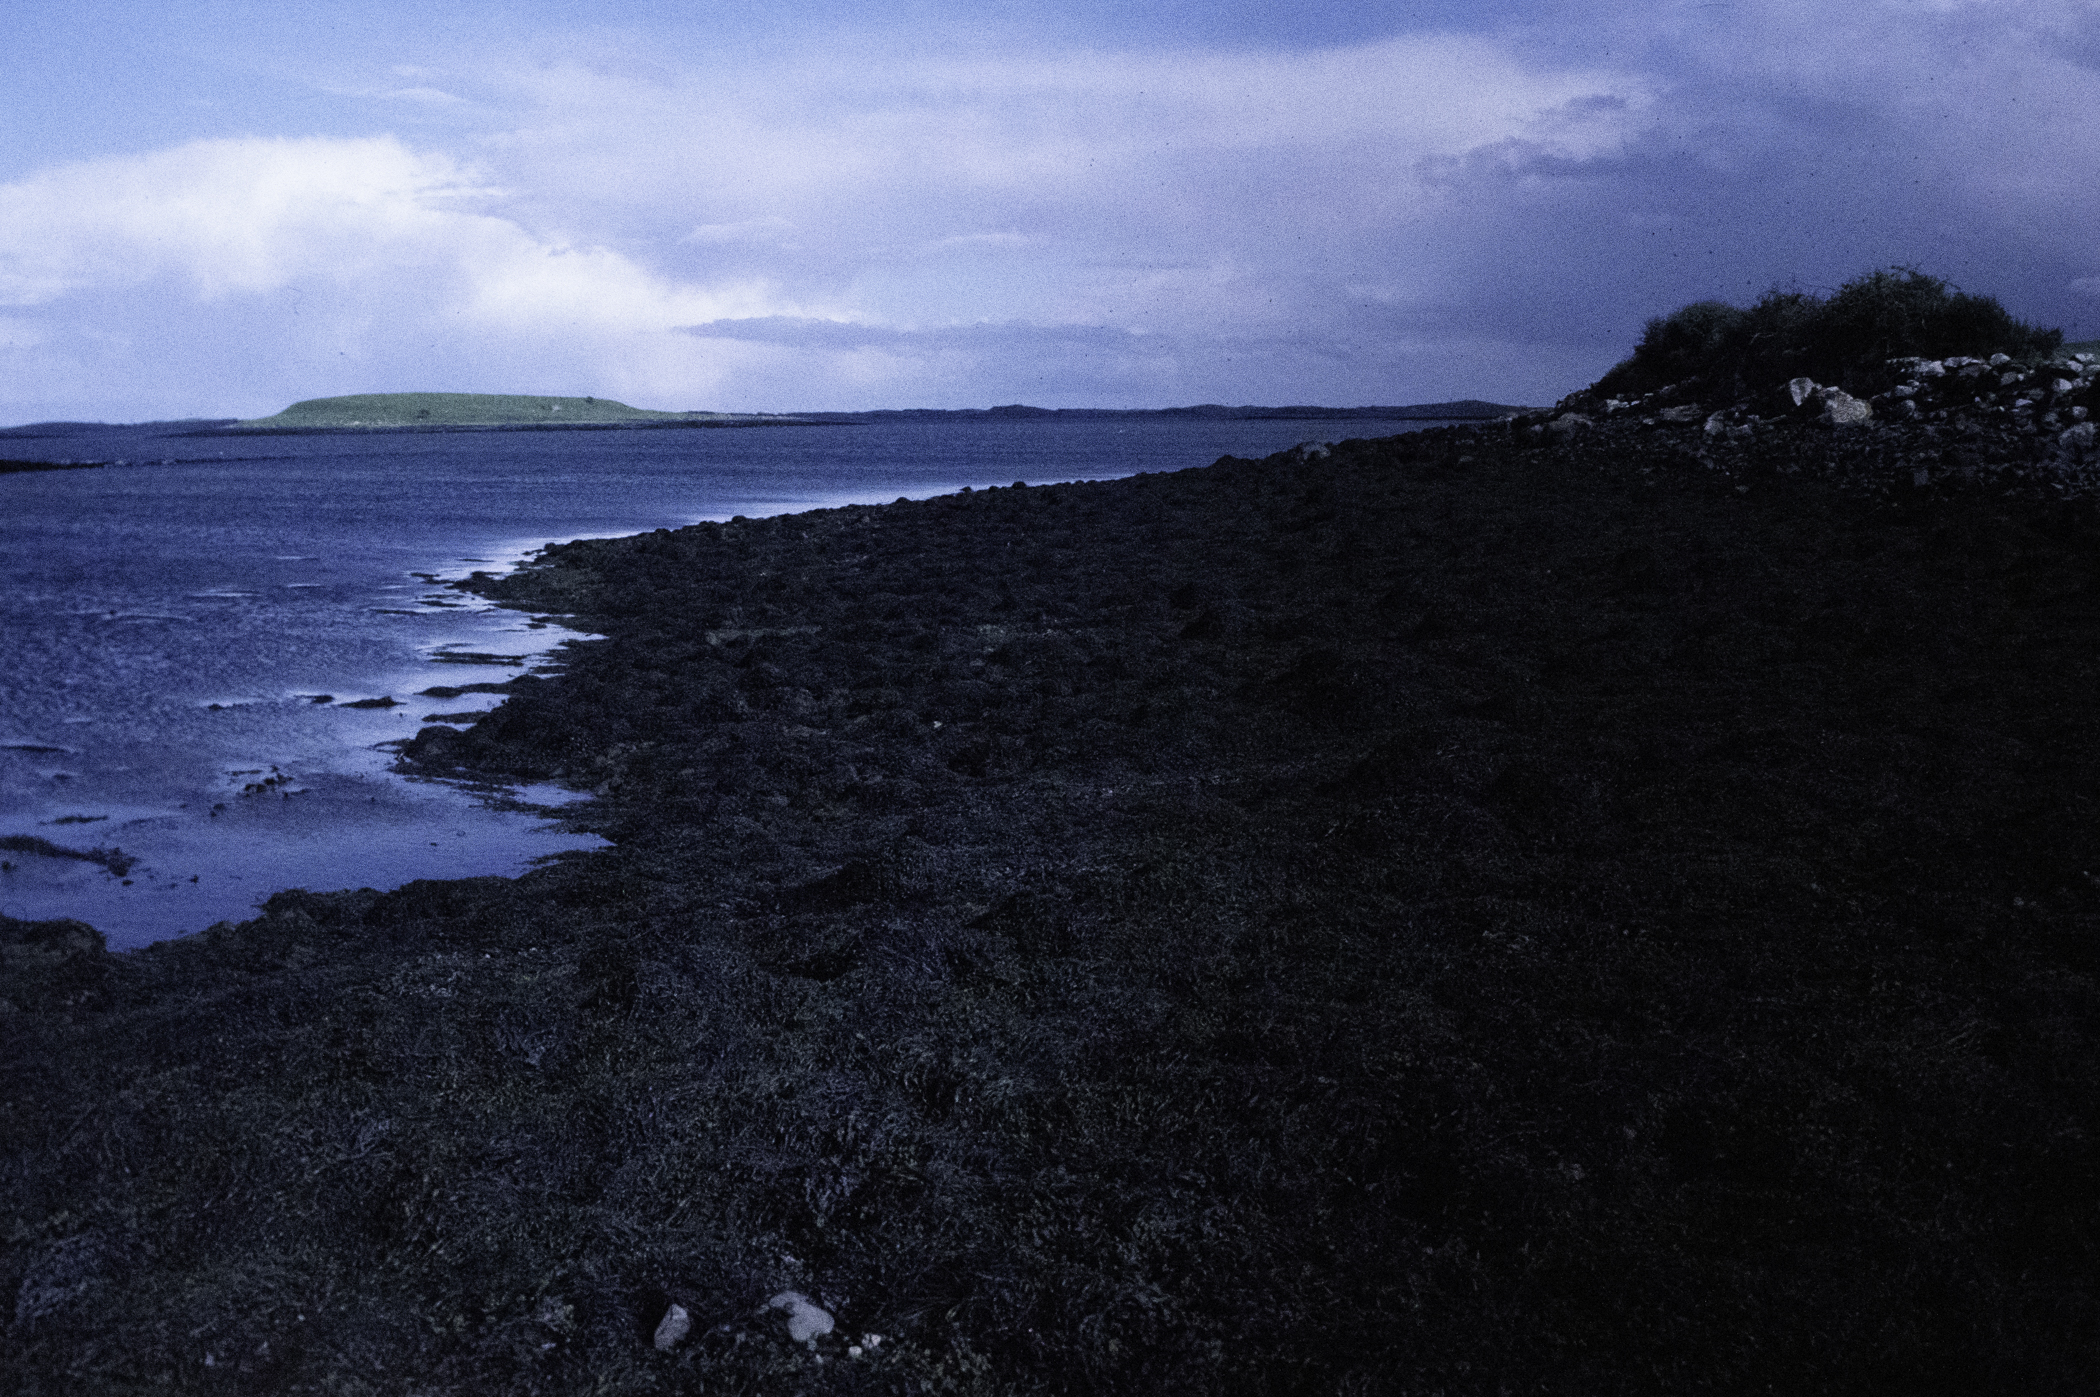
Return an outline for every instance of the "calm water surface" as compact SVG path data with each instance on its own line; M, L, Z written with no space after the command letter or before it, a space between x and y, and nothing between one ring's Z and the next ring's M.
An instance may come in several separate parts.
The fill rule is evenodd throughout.
M250 915L257 902L283 888L395 887L415 878L515 874L539 859L599 842L561 829L554 788L479 789L396 774L392 746L436 715L485 711L498 696L416 697L422 689L510 678L575 633L518 612L489 608L439 584L474 570L501 571L550 542L1010 483L1095 479L1203 465L1223 454L1260 457L1306 439L1393 435L1426 422L993 421L725 429L221 437L185 435L182 427L0 431L0 459L123 461L95 470L0 475L0 836L32 836L69 850L118 849L135 861L121 877L102 864L17 851L0 854L0 912L21 918L80 917L126 948ZM394 708L344 705L391 697Z

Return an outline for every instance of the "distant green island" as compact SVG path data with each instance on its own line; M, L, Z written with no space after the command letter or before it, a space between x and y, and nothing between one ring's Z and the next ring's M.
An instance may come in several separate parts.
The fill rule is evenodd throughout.
M608 399L528 395L430 392L363 394L311 399L295 403L273 416L238 421L229 430L253 430L400 429L458 427L509 427L757 424L793 420L770 415L644 410Z

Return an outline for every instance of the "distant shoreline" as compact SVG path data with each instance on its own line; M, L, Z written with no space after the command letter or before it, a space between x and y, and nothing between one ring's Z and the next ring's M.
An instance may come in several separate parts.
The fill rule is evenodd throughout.
M43 472L86 469L103 467L110 463L101 461L57 462L21 460L0 460L0 474Z
M1228 407L1212 405L1159 409L1036 408L1019 405L987 409L880 409L856 412L801 412L788 414L716 415L685 418L586 421L448 422L361 424L262 425L268 418L200 428L185 435L245 436L339 434L733 429L779 427L852 426L900 422L1074 421L1147 420L1200 421L1394 421L1461 422L1494 420L1532 410L1468 399L1462 402L1385 407L1250 406Z
M1153 409L1093 408L1045 408L1016 404L979 409L910 408L780 413L673 413L633 408L606 400L551 398L528 401L583 409L566 419L516 413L510 395L404 394L313 400L268 417L249 419L192 419L140 423L40 422L0 428L0 437L33 438L161 428L164 434L205 437L487 431L552 431L865 425L901 421L926 422L1168 420L1191 421L1486 421L1505 418L1538 409L1471 399L1419 404L1340 407L1205 404ZM456 400L431 409L413 408L408 400ZM398 406L376 400L403 399Z

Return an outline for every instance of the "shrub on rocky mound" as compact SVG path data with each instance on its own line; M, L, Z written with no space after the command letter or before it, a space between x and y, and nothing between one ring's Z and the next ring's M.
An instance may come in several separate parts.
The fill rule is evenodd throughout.
M1633 354L1610 371L1590 390L1600 398L1632 398L1695 377L1726 395L1740 396L1772 383L1805 376L1864 396L1890 387L1888 359L2007 355L2018 360L2046 359L2062 346L2062 331L2038 328L2016 319L1994 298L1963 292L1914 268L1898 266L1875 271L1845 284L1828 299L1797 291L1772 290L1746 311L1720 301L1701 301L1649 321Z

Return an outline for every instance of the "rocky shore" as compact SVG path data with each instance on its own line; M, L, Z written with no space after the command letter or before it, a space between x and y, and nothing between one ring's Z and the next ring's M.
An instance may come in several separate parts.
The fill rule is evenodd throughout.
M1771 475L1807 471L1852 490L1882 496L1940 485L2057 498L2088 494L2098 485L2095 412L2100 412L2100 356L2084 352L2019 361L2007 356L1891 359L1875 377L1883 390L1864 398L1804 376L1771 386L1764 393L1731 401L1695 377L1629 400L1610 399L1592 388L1563 399L1552 412L1514 419L1533 441L1569 442L1601 423L1637 431L1665 430L1681 453L1717 469ZM1835 434L1805 438L1784 429L1806 424L1835 430ZM1699 435L1687 441L1675 430L1697 424Z
M117 958L79 923L4 924L4 1290L11 1370L22 1392L1316 1392L2085 1391L2094 1368L2100 1150L2100 807L2100 525L2075 409L2095 407L2089 371L2009 382L1944 364L1871 394L1707 403L1691 383L1631 404L1572 399L1551 413L1105 483L1005 489L569 544L475 590L598 632L468 730L426 727L405 755L424 770L548 775L597 793L575 818L615 845L511 879L276 896L257 920Z

